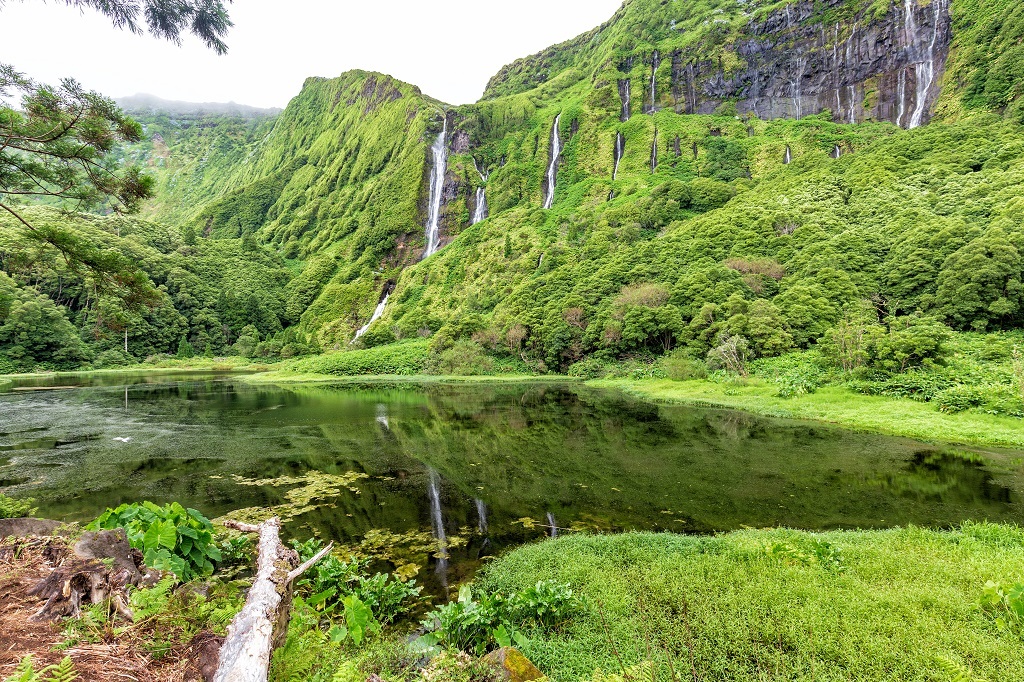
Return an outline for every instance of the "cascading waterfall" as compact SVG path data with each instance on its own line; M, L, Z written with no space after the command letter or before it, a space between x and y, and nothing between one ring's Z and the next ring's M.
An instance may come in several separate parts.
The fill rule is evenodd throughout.
M616 180L620 162L624 153L624 137L622 133L618 131L616 138L614 153L613 181Z
M550 151L551 157L549 166L547 172L547 193L543 206L546 210L551 208L554 200L556 185L558 165L562 149L559 131L560 120L561 114L558 114L553 124Z
M474 225L488 218L488 207L486 197L486 190L484 184L476 189L474 214L470 223ZM474 158L473 163L481 179L482 183L486 183L489 176L478 168Z
M622 106L620 118L621 122L627 122L631 116L631 79L625 79L620 82L620 95L622 99Z
M431 512L432 533L438 544L438 556L437 573L440 577L443 585L447 588L448 561L449 557L447 538L442 513L440 497L440 480L436 471L428 468L429 478L429 488L428 492Z
M838 144L833 147L835 148L834 149L832 155L833 159L838 159L842 157L842 152L841 148Z
M475 500L475 504L478 515L478 530L482 535L488 533L487 511L485 502L478 498Z
M787 144L785 151L784 159L783 163L787 165L791 163L792 159L791 148Z
M928 95L935 78L935 48L939 38L941 17L947 0L931 0L934 8L934 22L932 36L928 48L927 59L915 65L916 84L915 101L915 106L910 118L908 128L915 128L922 125L927 103ZM908 4L913 0L907 0Z
M652 114L656 112L656 104L657 100L656 91L656 87L657 71L660 65L660 54L656 49L652 56L652 71L650 83L650 96L651 100L648 112Z
M428 219L426 227L426 237L427 245L423 258L427 258L437 252L439 244L439 225L443 191L447 167L448 150L447 145L447 117L445 117L442 131L437 138L432 148L433 166L431 174Z
M355 335L350 344L355 343L360 337L366 333L373 324L375 322L383 315L390 296L390 290L378 304L367 324L358 330Z
M658 162L658 132L656 128L654 132L654 137L652 146L651 163L651 170L652 174L656 173Z
M558 534L558 530L555 519L553 513L549 512L547 514L547 518L549 529L550 537L555 538Z
M906 103L906 68L902 68L898 74L897 87L897 94L898 108L896 121L896 125L903 126L903 120L905 115Z

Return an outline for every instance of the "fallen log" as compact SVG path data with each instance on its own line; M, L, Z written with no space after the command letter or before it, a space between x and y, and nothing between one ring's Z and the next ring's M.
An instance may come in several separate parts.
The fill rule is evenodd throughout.
M280 539L281 520L275 517L257 526L234 521L225 522L225 527L259 535L259 547L256 578L248 593L245 604L229 625L226 637L220 649L218 666L213 678L214 682L267 682L272 652L284 643L291 614L293 581L330 551L331 545L300 566L297 553L285 547Z

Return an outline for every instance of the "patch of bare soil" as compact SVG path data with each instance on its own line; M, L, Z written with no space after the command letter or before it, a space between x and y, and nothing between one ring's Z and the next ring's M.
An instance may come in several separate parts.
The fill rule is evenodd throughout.
M141 629L132 628L118 637L110 627L104 632L103 641L95 643L79 643L65 649L66 637L61 623L40 622L32 619L47 602L29 593L58 567L70 553L65 540L48 536L43 538L9 538L0 543L0 681L12 675L22 659L30 653L35 661L35 670L60 662L65 656L70 656L82 682L198 682L202 677L195 663L206 643L202 636L155 659L147 648L147 633Z

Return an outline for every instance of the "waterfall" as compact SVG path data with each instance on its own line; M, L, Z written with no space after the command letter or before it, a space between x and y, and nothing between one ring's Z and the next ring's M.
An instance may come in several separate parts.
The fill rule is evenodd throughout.
M791 148L787 144L785 151L784 159L783 163L787 165L791 163L792 159Z
M547 518L549 529L550 537L555 538L558 534L558 530L555 519L553 513L549 512L547 514Z
M652 146L651 163L651 171L653 175L656 172L658 163L658 132L656 128L654 132L654 137Z
M370 326L382 316L384 312L391 293L389 290L379 303L373 313L369 322L357 331L354 337L350 343L350 345L356 341L369 330Z
M487 512L486 505L483 500L477 498L475 501L476 508L478 515L478 529L481 534L486 534L488 531Z
M443 585L447 588L447 577L449 553L446 533L442 513L440 497L440 480L436 471L428 468L429 478L429 490L428 490L431 512L432 533L438 544L438 556L437 573L440 577Z
M648 113L652 114L656 112L656 85L657 71L660 65L660 54L656 49L652 56L652 71L650 85L650 95L651 101Z
M439 244L439 225L443 191L447 166L448 149L446 140L447 134L447 117L445 117L442 131L437 138L432 148L433 164L431 175L428 220L426 227L426 236L427 246L423 256L424 259L437 252Z
M376 408L376 422L382 426L387 430L390 430L389 420L387 408L386 404L378 404Z
M856 124L856 85L850 85L848 88L848 97L850 101L849 110L849 124Z
M941 14L945 6L946 0L932 0L935 14L932 35L928 48L927 60L915 65L916 82L915 107L911 115L908 127L913 129L923 124L923 119L926 109L929 92L934 82L935 76L935 48L939 37ZM913 0L907 0L908 4Z
M547 172L547 195L544 202L544 208L549 209L552 207L555 194L558 165L562 149L561 142L559 134L560 114L557 114L552 130L550 151L551 157L550 163Z
M482 185L476 189L475 198L475 209L470 225L474 225L488 218L489 212L486 197L486 191L485 184ZM482 183L486 183L489 178L488 174L480 170L474 157L473 161L474 167L479 175Z
M623 122L627 122L631 116L631 80L629 79L619 80L620 97L622 101L622 105L620 119Z
M836 144L833 151L832 156L834 159L838 159L842 156L842 152L841 147L837 144Z
M614 153L613 181L617 179L617 174L622 157L624 153L624 137L622 133L618 131L616 138Z
M895 123L900 126L903 126L903 119L905 114L906 94L906 66L899 72L897 84L897 94L898 106L897 115Z

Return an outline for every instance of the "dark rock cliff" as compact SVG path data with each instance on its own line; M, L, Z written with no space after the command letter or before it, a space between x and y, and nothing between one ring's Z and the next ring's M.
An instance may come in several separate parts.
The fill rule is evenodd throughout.
M738 114L751 113L762 119L793 118L830 111L837 122L889 121L908 128L927 123L939 93L951 39L949 0L935 0L925 7L914 0L893 4L883 18L869 18L863 10L852 23L822 24L822 9L842 5L845 0L802 0L751 22L735 44L736 54L746 65L728 72L718 60L690 59L678 50L671 53L670 88L652 102L652 107L669 103L680 113L710 114L720 110L723 104L735 101ZM657 64L656 51L646 61ZM620 83L620 96L628 90Z

